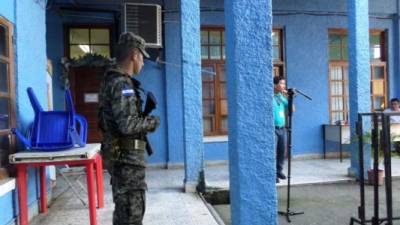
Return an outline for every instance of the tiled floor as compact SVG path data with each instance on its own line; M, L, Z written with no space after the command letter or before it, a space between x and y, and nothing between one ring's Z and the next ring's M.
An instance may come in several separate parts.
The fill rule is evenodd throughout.
M354 178L348 176L348 169L350 166L350 160L345 158L341 164L339 159L315 159L313 160L292 160L291 177L291 185L304 185L309 184L346 182L344 181L354 180ZM208 187L209 186L225 189L229 189L229 173L228 164L223 166L211 167L206 168L205 175ZM392 177L400 177L400 157L392 157ZM282 180L277 186L287 186L287 180ZM287 174L287 162L285 162L285 174Z
M182 169L172 170L161 170L149 170L147 173L147 178L149 189L147 193L147 209L144 220L144 225L218 225L202 200L196 193L183 193L183 179L184 173ZM89 224L89 220L88 209L73 195L72 191L67 191L52 203L47 214L37 216L31 224L42 225L84 225ZM105 208L97 210L97 225L112 225L113 204L112 200L111 187L109 184L109 175L105 172L104 182L105 190ZM54 191L56 196L63 189L65 184L61 178L57 178L57 187ZM83 198L86 199L86 195L82 194ZM84 184L84 178L80 181Z
M202 200L197 194L189 193L183 193L183 185L184 173L183 169L151 169L147 171L147 180L149 188L147 195L147 209L144 221L144 225L218 225ZM292 183L295 185L320 183L341 182L353 179L347 176L347 170L350 164L347 158L341 164L338 159L327 159L325 160L294 160L292 163ZM55 201L51 206L48 213L35 218L34 224L47 225L80 225L89 224L88 211L70 190ZM228 165L210 166L205 169L206 185L225 189L229 188L229 178ZM113 207L111 189L109 182L109 175L105 172L105 208L97 210L98 225L111 225ZM400 159L393 157L393 176L400 176ZM57 182L59 187L63 185L62 179L58 178ZM286 182L282 182L278 185L286 185ZM55 192L60 191L56 189Z

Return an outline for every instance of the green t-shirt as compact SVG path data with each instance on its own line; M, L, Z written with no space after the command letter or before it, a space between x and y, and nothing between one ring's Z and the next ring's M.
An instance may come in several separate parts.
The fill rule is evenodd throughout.
M288 101L286 97L281 93L277 94L274 94L273 100L274 122L275 126L278 127L284 127L285 125L285 110L288 106Z

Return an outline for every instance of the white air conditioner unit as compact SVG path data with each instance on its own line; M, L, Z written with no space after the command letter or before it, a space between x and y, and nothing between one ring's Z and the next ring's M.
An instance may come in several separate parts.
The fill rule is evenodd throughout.
M124 26L126 32L132 32L144 38L148 47L153 48L162 48L162 23L161 6L156 4L129 3L125 3L124 12L124 19L125 21Z

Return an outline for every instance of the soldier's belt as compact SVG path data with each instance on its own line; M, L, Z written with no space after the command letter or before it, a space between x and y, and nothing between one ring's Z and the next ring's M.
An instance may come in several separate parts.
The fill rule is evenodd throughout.
M119 141L119 147L122 149L130 150L131 149L136 150L140 150L144 151L146 148L146 142L142 140L129 138L121 138Z

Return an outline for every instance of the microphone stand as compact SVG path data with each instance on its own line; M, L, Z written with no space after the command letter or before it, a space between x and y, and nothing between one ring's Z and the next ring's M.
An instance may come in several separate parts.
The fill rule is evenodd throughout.
M304 212L295 212L290 210L290 199L291 177L291 162L292 136L292 125L293 103L293 98L296 92L302 95L306 98L310 100L312 100L313 99L299 90L294 88L289 88L288 91L288 117L287 136L288 134L287 140L288 162L288 173L287 180L288 178L287 195L287 207L285 212L279 211L278 210L278 214L286 216L287 222L291 223L290 216L301 215L299 214L304 214Z

